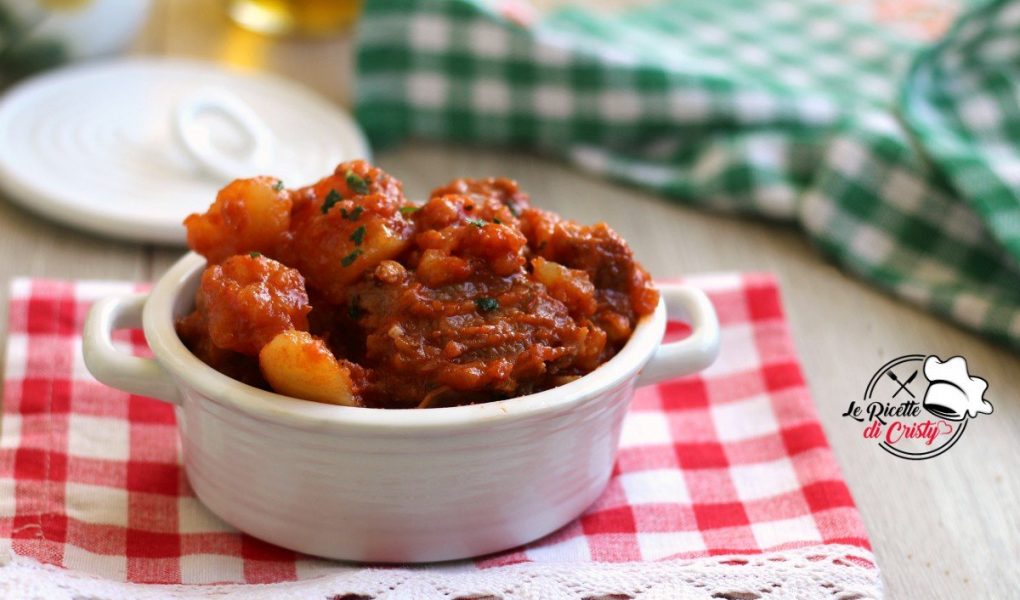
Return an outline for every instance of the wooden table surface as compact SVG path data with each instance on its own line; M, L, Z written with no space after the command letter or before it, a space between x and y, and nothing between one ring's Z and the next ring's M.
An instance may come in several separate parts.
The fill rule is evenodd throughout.
M403 179L409 195L421 197L436 184L456 176L504 175L517 179L539 204L584 222L607 221L630 241L639 259L658 277L713 271L769 271L778 275L797 347L826 432L867 525L883 573L888 598L1002 598L1020 595L1020 509L1020 357L875 290L831 265L793 228L693 210L585 175L565 165L521 153L414 142L376 157L381 166ZM860 428L839 417L849 401L860 397L875 369L890 358L909 353L966 356L973 372L987 379L995 414L979 418L952 450L934 459L916 462L895 459L860 437ZM271 70L303 82L344 104L349 81L349 44L345 39L273 41L231 26L212 3L195 0L167 0L156 3L151 19L133 51L138 53L194 56ZM156 278L182 253L181 249L137 245L94 237L47 222L9 203L0 200L0 282L15 276L148 280ZM6 284L0 290L1 335L6 321Z

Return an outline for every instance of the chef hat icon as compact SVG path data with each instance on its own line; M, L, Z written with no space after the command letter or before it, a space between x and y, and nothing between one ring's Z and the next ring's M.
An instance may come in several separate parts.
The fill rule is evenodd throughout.
M989 384L981 378L970 376L965 359L959 356L943 361L933 354L925 359L923 367L924 374L930 383L923 400L922 405L927 411L938 417L959 422L967 417L976 417L978 413L991 414L993 410L991 403L982 398Z

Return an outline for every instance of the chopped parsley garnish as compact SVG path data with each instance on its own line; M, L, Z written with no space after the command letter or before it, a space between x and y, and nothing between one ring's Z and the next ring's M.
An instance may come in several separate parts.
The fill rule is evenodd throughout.
M495 298L487 297L483 297L475 299L475 304L479 312L484 313L492 312L499 307L499 302Z
M344 218L351 221L356 221L364 211L364 208L360 206L356 206L350 213L345 209L341 208L341 213Z
M502 222L497 218L493 218L493 223L498 224L502 224Z
M325 199L322 205L321 210L321 214L326 214L334 205L342 200L341 195L334 190L330 190Z
M358 320L361 315L361 310L358 304L359 300L359 296L355 296L350 303L348 307L348 315L351 320Z
M258 258L262 256L261 252L255 251L250 251L249 256L253 258Z
M283 190L284 188L284 184L281 180L277 180L275 184L271 187L274 191L279 192Z
M468 219L467 222L472 225L479 228L483 228L486 224L485 220L479 219Z
M355 193L361 195L369 194L369 188L367 182L361 177L356 174L352 171L348 170L345 175L345 180L349 189Z
M520 216L520 212L515 203L507 203L506 205L511 213L514 217L518 217Z
M421 208L417 206L404 206L399 209L402 215L407 216L416 212Z
M341 259L341 264L343 267L347 267L354 263L355 261L363 252L359 247L346 256Z
M350 238L357 246L361 245L364 239L366 232L366 228L364 225L360 225L351 235Z

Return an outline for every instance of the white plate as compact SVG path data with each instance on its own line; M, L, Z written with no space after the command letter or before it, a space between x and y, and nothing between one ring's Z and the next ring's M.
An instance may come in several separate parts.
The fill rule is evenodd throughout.
M357 124L341 108L301 86L271 75L237 72L216 64L186 60L146 58L110 61L66 68L37 77L15 88L0 101L0 183L7 197L49 218L96 233L136 241L181 244L184 240L183 218L192 212L205 210L229 179L221 166L233 167L235 176L272 175L282 178L288 188L310 183L327 174L341 161L370 157L367 143ZM253 137L250 123L209 110L210 100L226 97L228 106L247 108L245 115L260 121ZM185 125L193 142L189 150L176 130ZM202 151L217 153L225 160L215 161L202 160ZM260 138L259 153L253 152L254 137Z

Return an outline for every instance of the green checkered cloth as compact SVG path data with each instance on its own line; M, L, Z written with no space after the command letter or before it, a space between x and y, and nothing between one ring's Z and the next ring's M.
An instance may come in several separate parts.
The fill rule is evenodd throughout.
M370 0L359 28L357 107L359 119L374 142L384 146L410 136L527 147L571 161L582 168L658 192L679 202L799 223L817 245L842 266L889 291L1020 350L1020 2L994 2L967 13L941 41L927 49L852 8L826 0L675 0L615 14L566 9L529 26L521 26L480 0Z

